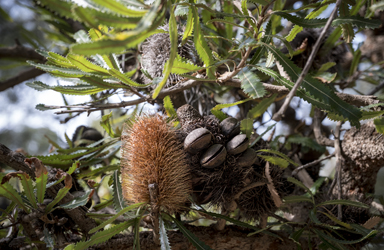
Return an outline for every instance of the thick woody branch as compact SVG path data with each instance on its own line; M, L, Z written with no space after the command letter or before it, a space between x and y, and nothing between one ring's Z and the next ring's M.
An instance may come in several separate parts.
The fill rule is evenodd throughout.
M101 110L109 109L126 107L136 105L147 101L152 102L156 100L151 99L151 94L144 97L141 97L135 100L129 101L124 101L119 103L99 104L94 104L79 106L72 105L66 106L59 106L45 105L45 107L53 109L66 108L78 108L71 110L63 110L55 112L55 114L75 113L88 112L88 113ZM336 93L341 99L353 105L360 106L364 106L372 104L379 103L379 101L376 96L365 96L353 95L341 93ZM173 95L195 86L205 83L204 81L194 80L188 80L186 81L167 89L163 89L159 94L157 100L162 99L168 95ZM289 93L289 89L283 86L273 85L274 84L263 83L264 88L270 93L277 93L281 95L285 95ZM232 79L218 84L222 86L229 86L236 87L240 88L241 82L235 79Z
M43 71L35 68L32 68L22 72L17 75L6 80L2 82L0 82L0 91L3 91L16 85L32 78L34 78L45 73L47 73Z
M43 63L46 61L46 58L35 51L34 49L25 47L20 45L16 45L12 47L0 48L0 59L8 58L11 59L19 59L24 61L27 60L31 60ZM3 91L16 85L29 79L36 77L45 73L44 71L35 68L31 68L20 73L16 76L10 78L4 81L0 82L0 91Z
M34 49L25 47L20 45L16 45L12 47L0 48L0 59L8 58L11 59L34 60L33 61L45 62L46 61L45 57L36 52Z

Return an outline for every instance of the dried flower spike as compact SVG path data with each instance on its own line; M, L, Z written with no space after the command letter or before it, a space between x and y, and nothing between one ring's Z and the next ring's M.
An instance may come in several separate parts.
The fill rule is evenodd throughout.
M159 115L152 116L146 115L137 118L135 122L126 126L123 132L122 143L122 176L123 194L124 198L130 202L138 203L143 202L152 204L171 213L178 211L186 204L192 189L189 171L182 144L178 141L176 131L166 122L166 118ZM149 184L157 184L158 189L157 200L156 204L150 201Z

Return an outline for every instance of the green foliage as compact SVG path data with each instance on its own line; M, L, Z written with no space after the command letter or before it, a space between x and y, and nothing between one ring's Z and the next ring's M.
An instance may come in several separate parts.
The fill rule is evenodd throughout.
M250 97L255 98L262 98L265 94L266 92L262 83L255 73L252 72L248 67L244 67L238 74L239 77L241 81L241 87L245 93L247 93Z
M113 173L112 177L113 179L113 204L116 212L120 212L122 210L126 207L126 204L122 193L123 193L121 184L120 179L120 172L119 170L115 170Z

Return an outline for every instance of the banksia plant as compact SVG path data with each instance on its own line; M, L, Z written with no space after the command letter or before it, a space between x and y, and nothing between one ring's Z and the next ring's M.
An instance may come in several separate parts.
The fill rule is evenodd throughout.
M122 176L123 196L128 202L139 203L149 203L153 206L171 213L180 211L187 202L192 190L189 171L184 152L182 146L179 142L176 131L167 123L166 118L159 115L145 115L137 118L133 123L127 125L124 130L122 138L122 166L121 170ZM156 200L151 200L151 194L148 186L152 184L156 185Z

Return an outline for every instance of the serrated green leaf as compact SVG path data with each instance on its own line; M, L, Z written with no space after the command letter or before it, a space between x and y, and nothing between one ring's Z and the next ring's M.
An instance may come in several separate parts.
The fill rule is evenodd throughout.
M46 186L48 178L48 172L45 166L42 166L43 170L42 170L40 175L36 175L36 190L37 188L36 195L38 203L43 203L46 189ZM41 160L40 158L39 156L39 160Z
M109 199L109 200L102 202L98 204L93 207L96 210L94 211L98 211L112 204L113 204L113 199ZM111 214L110 216L112 216Z
M380 118L378 118L374 120L374 122L376 129L379 133L384 134L384 117Z
M104 55L102 54L120 53L124 52L127 48L131 48L136 46L150 36L157 33L164 32L164 30L155 30L163 22L165 14L165 8L159 8L161 2L160 0L156 0L150 9L150 10L140 21L137 26L134 30L121 32L114 35L109 38L102 39L94 42L90 42L84 41L84 43L72 45L71 52L75 54L86 55L93 55L97 54ZM104 0L97 0L102 1Z
M254 119L255 119L263 114L274 101L278 94L273 94L271 97L263 99L263 100L248 112L248 117Z
M303 184L303 183L296 179L292 177L288 177L287 180L292 183L305 190L312 198L312 203L315 204L313 195L310 189Z
M70 189L72 185L72 178L70 178L71 181L70 186L67 186L67 183L65 186L59 190L56 196L52 202L48 204L45 210L46 214L47 213L51 212L54 206L63 199Z
M89 61L84 57L79 55L68 54L67 57L68 60L79 69L82 71L95 74L102 75L109 75L108 70L98 65L94 64Z
M306 196L290 195L291 196L286 196L282 199L284 199L284 203L286 204L302 202L308 202L313 203L312 199Z
M286 160L282 158L274 156L266 155L257 155L260 157L269 162L282 168L283 169L287 168L289 166L289 162Z
M161 217L160 215L159 218L159 233L161 245L161 250L171 250L171 247L167 236L167 232L165 226L164 227L164 222Z
M345 117L350 121L353 126L360 127L359 119L361 118L361 112L358 108L343 101L327 86L321 83L317 80L313 78L308 74L303 81L302 85L312 96L328 105L336 112ZM291 77L292 81L296 81L300 74L301 70L281 52L276 48L270 45L262 43L267 49L273 53L275 57L280 63L288 75Z
M215 63L212 54L212 52L207 43L202 32L200 25L198 12L195 6L191 7L194 17L194 43L196 50L206 67L210 66ZM215 68L211 67L207 72L208 79L209 78L215 78Z
M109 114L102 116L102 121L101 119L100 124L108 134L111 138L118 137L120 136L116 135L112 128L110 120L112 116L112 110Z
M130 9L125 6L125 5L118 1L112 0L91 0L100 6L104 7L111 11L113 13L122 15L130 17L141 17L145 15L148 11L147 10L139 9Z
M21 183L23 187L24 193L33 207L36 209L37 207L36 199L35 195L33 191L34 190L33 186L32 181L29 175L25 173L18 173L20 174L16 174L19 176Z
M171 12L169 22L169 29L170 43L171 43L169 59L167 61L164 66L163 74L163 78L162 79L158 85L153 92L152 97L154 99L156 99L161 90L165 85L172 70L173 64L175 60L178 50L178 35L176 19L173 10L171 10Z
M188 14L187 19L186 25L185 28L182 39L181 46L185 44L188 40L189 37L192 36L193 31L194 27L193 10L187 6L186 6ZM177 8L179 7L183 7L181 6L177 6ZM177 10L175 12L176 16L177 16L176 12Z
M126 88L130 88L127 86L122 84L110 83L98 77L90 76L84 76L79 79L83 81L87 83L88 83L93 86L100 88L107 89L111 89Z
M68 59L60 55L53 52L48 52L48 55L47 60L52 63L60 67L69 68L76 68Z
M28 208L25 206L23 201L21 197L17 191L7 182L2 183L4 175L3 177L2 173L0 176L0 196L2 196L14 202L21 208L26 212L28 212Z
M243 119L240 123L240 128L242 133L247 135L248 140L250 138L252 133L253 133L253 119L247 118L245 119Z
M323 212L320 211L320 213L324 214L326 216L331 220L337 224L349 229L352 229L352 226L347 223L343 222L338 219L332 214L327 213Z
M344 24L349 24L356 27L364 29L373 29L377 28L381 25L381 21L377 19L368 19L357 15L355 16L346 16L335 18L332 23L333 26L336 26Z
M177 114L170 97L169 95L167 96L163 99L163 105L166 112L167 113L168 117L173 118L177 118Z
M134 81L122 73L118 70L114 69L111 69L107 71L114 77L115 77L124 83L131 86L140 88L144 88L148 86L149 85L146 85L140 84Z
M134 240L132 249L139 250L140 250L140 218L136 218L135 217L133 226L134 228Z
M171 73L174 74L185 74L190 72L194 72L199 70L203 68L189 62L181 57L177 54L172 66Z
M119 29L131 29L135 28L140 20L141 18L116 15L115 13L106 12L102 12L92 8L88 8L79 6L76 6L73 10L74 14L82 21L89 25L90 27L97 28L101 24Z
M67 209L73 209L77 207L86 205L89 200L91 199L94 192L94 189L92 189L88 191L82 196L78 197L74 199L70 202L63 204L57 207Z
M69 2L61 0L39 0L38 4L42 6L44 6L55 13L56 13L60 16L62 16L68 18L73 18L72 11L71 13L71 8L73 4Z
M246 99L233 103L223 104L219 104L215 106L215 107L211 109L211 113L215 115L218 119L223 120L227 117L221 110L221 109L230 107L247 102L248 101L252 99Z
M299 135L292 135L287 138L287 142L290 143L299 144L303 146L307 147L319 152L324 152L325 148L325 147L320 145L313 139L308 137L304 137Z
M362 208L369 209L369 206L366 204L360 202L348 200L330 200L328 201L327 201L317 204L316 207L330 205L342 205L358 207Z
M364 111L363 109L362 114L362 118L361 116L360 121L374 118L380 116L384 114L384 110L374 111ZM328 113L327 117L331 120L336 121L347 121L347 119L338 115L334 113Z
M280 11L276 11L271 14L278 15L297 25L301 27L308 28L318 28L322 27L326 24L327 20L328 19L306 19L291 15L285 12ZM292 40L288 39L288 38L287 36L287 40L290 41Z
M353 40L355 35L354 32L354 31L351 24L343 24L339 26L343 29L342 30L343 37L346 43L352 43Z
M75 69L58 67L53 65L36 63L32 61L28 61L26 62L33 66L34 66L37 68L47 72L56 73L62 73L66 75L74 75L74 77L77 77L79 75L90 75L90 73L85 72Z
M269 21L266 26L265 33L261 41L267 44L271 43L272 41L272 21ZM261 56L265 54L266 50L267 49L262 46L261 46L256 49L254 54L250 62L251 65L254 65L258 63L261 57Z
M91 234L103 228L107 225L111 223L117 219L117 218L125 213L134 209L138 208L144 204L145 203L139 203L126 207L125 208L121 210L109 219L104 222L98 226L89 231L89 234Z
M254 98L260 98L264 96L266 92L262 82L260 80L257 75L250 70L249 67L244 67L238 74L239 77L241 81L241 87L243 91L251 97Z
M115 170L112 176L113 182L113 204L116 212L120 212L122 210L126 207L126 203L123 197L122 184L121 186L120 177L120 172L119 170Z
M35 82L30 82L26 83L26 85L39 91L49 90L53 90L64 94L75 95L88 95L95 94L104 90L106 89L102 88L97 88L93 86L87 85L79 85L63 86L59 85L55 86L50 86L43 83L39 81L33 81Z
M279 156L287 161L291 164L295 166L298 166L298 164L296 163L287 156L284 154L278 151L271 149L263 149L256 151L259 152L263 152L275 154Z
M133 225L134 221L134 219L132 219L116 225L106 230L98 232L91 237L90 240L86 241L87 242L82 241L76 244L74 250L80 250L87 249L92 246L106 241L122 231Z
M196 249L201 250L213 250L203 242L185 227L180 221L173 217L164 214L164 216L171 220L173 220L179 229L183 234L189 241L190 243L194 245Z

